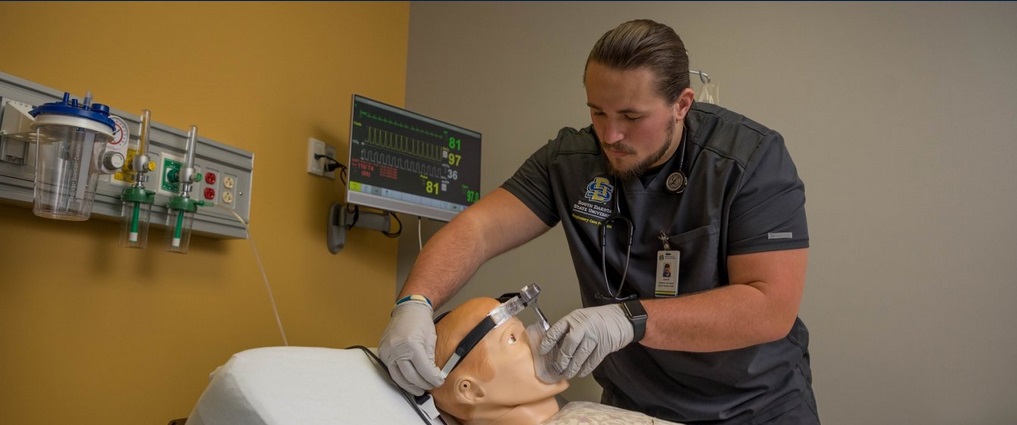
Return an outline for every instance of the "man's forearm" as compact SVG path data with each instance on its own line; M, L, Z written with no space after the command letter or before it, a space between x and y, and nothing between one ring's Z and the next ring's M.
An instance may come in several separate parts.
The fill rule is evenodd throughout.
M476 272L484 262L510 249L517 247L547 231L550 227L546 225L516 197L503 189L499 188L484 196L481 200L460 214L433 236L425 246L412 269L400 296L419 294L427 296L437 308L454 295Z
M751 254L736 260L731 275L732 283L716 289L676 298L647 300L642 301L648 317L646 335L641 342L645 346L658 349L700 352L709 352L736 349L777 340L787 335L797 316L804 285L807 250L798 250Z
M480 254L484 251L479 245L483 243L479 238L463 236L475 234L470 221L465 216L463 220L454 220L438 231L424 247L415 263L399 296L414 294L420 294L429 298L436 309L454 295L469 279L486 259Z

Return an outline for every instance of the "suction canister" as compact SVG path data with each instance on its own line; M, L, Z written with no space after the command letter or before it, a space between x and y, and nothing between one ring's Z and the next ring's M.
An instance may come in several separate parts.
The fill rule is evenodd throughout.
M89 95L80 103L66 92L62 101L43 104L29 112L35 119L33 126L37 148L33 211L35 215L48 218L77 221L87 220L90 216L99 174L101 157L106 144L113 139L115 125L109 114L109 106L92 102Z

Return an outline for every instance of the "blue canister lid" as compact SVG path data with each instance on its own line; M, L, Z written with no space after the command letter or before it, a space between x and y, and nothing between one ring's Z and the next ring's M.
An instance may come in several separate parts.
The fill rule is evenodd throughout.
M109 116L109 106L97 103L89 104L79 104L78 99L70 99L70 94L65 92L62 101L56 102L46 103L37 107L29 112L34 117L44 114L50 114L70 116L83 118L95 121L108 126L111 130L115 130L115 123Z

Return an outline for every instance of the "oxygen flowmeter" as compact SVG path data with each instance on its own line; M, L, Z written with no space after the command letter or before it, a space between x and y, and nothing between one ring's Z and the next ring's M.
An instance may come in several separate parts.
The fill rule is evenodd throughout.
M204 202L191 199L190 194L193 183L200 179L194 168L194 156L196 147L197 127L192 125L187 135L185 160L182 169L168 176L170 181L178 184L178 192L170 198L167 208L167 231L168 251L182 253L187 252L193 219L198 206L204 206Z
M145 183L148 179L147 173L154 170L155 164L149 160L148 150L150 119L150 111L146 109L141 115L138 147L135 155L127 168L128 181L132 184L123 190L121 196L122 204L120 247L146 248L152 207L155 199L155 192L145 189Z
M112 142L116 125L110 115L108 106L91 102L90 92L80 103L65 92L62 101L42 104L29 112L34 118L32 126L37 146L33 212L38 216L63 220L84 221L90 217L99 174L107 173L103 164L122 164L124 159L122 154L111 149L107 152L107 145Z

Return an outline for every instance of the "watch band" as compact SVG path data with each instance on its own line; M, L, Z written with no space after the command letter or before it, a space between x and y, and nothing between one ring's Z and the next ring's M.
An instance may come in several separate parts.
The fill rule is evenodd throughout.
M638 342L645 336L647 314L639 299L633 299L622 303L621 307L627 318L633 326L634 335L633 342Z

